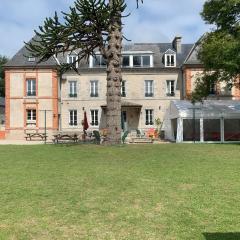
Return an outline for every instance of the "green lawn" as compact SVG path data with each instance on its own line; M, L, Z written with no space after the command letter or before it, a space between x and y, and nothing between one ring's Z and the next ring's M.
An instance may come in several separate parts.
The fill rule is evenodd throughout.
M77 146L0 146L0 239L23 240L27 239L58 240L66 239L117 240L153 240L157 239L166 240L227 240L240 239L240 185L240 145L218 145L167 144L163 145L138 145L111 147L81 145Z

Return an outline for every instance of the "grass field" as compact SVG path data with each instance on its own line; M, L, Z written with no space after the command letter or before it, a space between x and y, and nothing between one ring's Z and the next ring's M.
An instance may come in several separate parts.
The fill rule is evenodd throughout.
M43 240L81 239L92 240L153 240L157 239L166 240L236 240L240 238L240 145L218 145L166 144L164 145L138 145L113 147L91 146L0 146L0 239L26 240L30 239Z

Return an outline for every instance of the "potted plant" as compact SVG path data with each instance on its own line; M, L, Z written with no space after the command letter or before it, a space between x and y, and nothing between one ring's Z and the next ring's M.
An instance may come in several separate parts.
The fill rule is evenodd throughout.
M161 130L162 128L163 123L160 118L156 118L158 119L155 119L156 131L155 129L156 135L159 137L157 138L163 139L164 137L164 132Z

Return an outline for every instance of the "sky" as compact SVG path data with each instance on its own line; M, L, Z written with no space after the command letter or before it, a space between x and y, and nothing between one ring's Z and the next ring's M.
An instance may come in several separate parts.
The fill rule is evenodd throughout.
M126 0L128 7L126 12L131 14L129 17L124 19L124 36L134 42L171 42L175 35L181 35L184 43L194 43L200 38L202 34L210 29L210 26L206 25L201 18L199 13L201 12L205 0L144 0L144 4L137 10L135 0ZM34 29L38 29L38 26L43 24L43 22L46 17L53 16L55 11L59 12L64 11L68 11L68 7L73 5L74 0L0 0L0 55L11 57L24 45L24 41L29 41L34 34Z

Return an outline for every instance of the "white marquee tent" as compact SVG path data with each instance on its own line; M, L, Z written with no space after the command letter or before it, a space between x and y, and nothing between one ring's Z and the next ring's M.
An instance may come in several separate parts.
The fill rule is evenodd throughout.
M235 142L240 141L240 101L224 100L207 100L202 103L196 103L194 106L191 102L182 100L177 100L171 102L169 110L169 117L171 124L171 130L172 139L178 142L190 142L194 141L199 142Z

